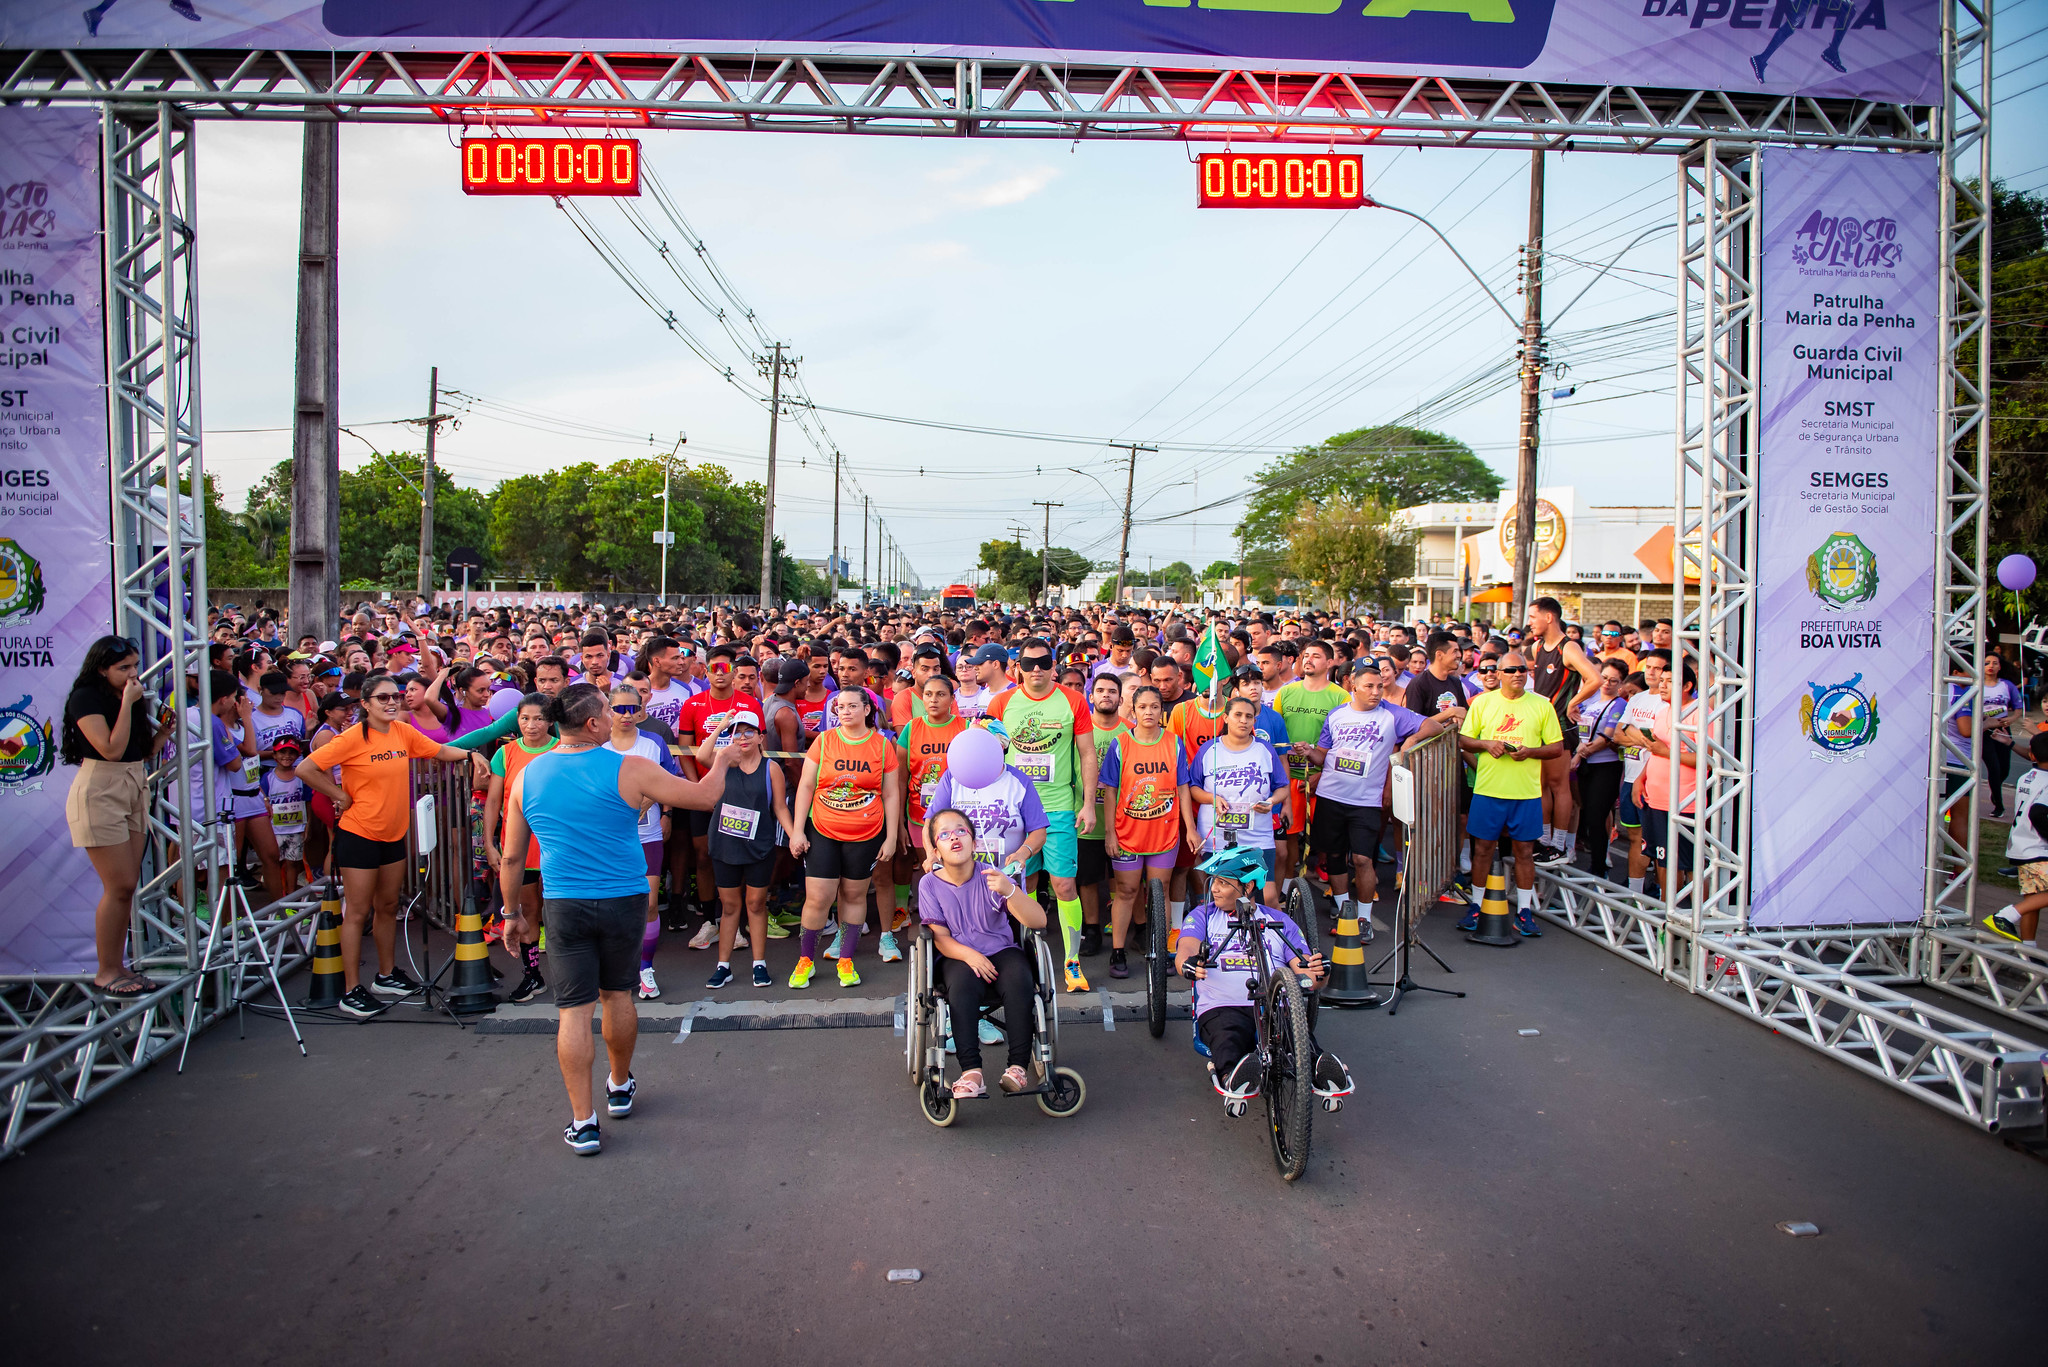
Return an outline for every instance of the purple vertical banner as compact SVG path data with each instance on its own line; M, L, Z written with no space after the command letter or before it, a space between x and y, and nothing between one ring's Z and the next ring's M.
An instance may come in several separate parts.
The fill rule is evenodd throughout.
M1762 161L1761 394L1751 923L1759 927L1910 922L1920 916L1928 799L1937 489L1940 255L1936 158L1932 155L1765 148Z
M64 813L74 770L59 763L65 697L90 642L111 630L112 587L101 235L99 115L93 110L0 108L0 974L90 973L94 970L93 913L101 888L84 851L73 847Z

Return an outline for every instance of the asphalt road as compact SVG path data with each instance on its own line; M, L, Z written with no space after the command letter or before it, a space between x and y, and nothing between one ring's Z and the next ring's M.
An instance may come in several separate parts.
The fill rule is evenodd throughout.
M1292 1187L1276 1178L1257 1118L1225 1120L1178 1023L1157 1043L1140 1027L1066 1027L1061 1052L1089 1083L1082 1113L1054 1121L1026 1100L977 1103L947 1132L921 1119L889 1030L761 1031L642 1039L637 1115L606 1127L605 1153L579 1160L559 1140L566 1109L548 1039L426 1024L317 1025L303 1062L273 1021L203 1036L184 1077L160 1066L0 1168L0 1297L9 1360L165 1363L373 1362L1116 1363L1924 1363L2030 1359L2047 1324L2036 1264L2048 1203L2048 1166L1558 932L1506 952L1465 946L1439 918L1434 934L1468 999L1412 998L1399 1013L1325 1014L1324 1039L1354 1067L1362 1092L1340 1116L1317 1114L1312 1171ZM1821 1237L1793 1240L1773 1228L1781 1219L1817 1222ZM901 1266L923 1270L915 1286L884 1281Z

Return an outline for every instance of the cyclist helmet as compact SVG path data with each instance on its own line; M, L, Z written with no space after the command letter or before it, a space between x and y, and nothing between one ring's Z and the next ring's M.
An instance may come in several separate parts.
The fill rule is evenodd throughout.
M1197 864L1198 871L1209 876L1227 878L1242 884L1263 882L1266 874L1264 859L1259 850L1247 847L1238 847L1215 851Z
M986 717L975 723L997 737L1007 751L1009 747L1010 739L1006 727L1002 721L993 717Z

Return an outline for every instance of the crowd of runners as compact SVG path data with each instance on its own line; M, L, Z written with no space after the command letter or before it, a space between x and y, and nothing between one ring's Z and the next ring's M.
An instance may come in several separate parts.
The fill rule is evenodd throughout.
M1669 621L1570 623L1555 599L1536 599L1523 625L1407 624L1307 610L984 609L884 606L839 611L572 607L475 611L363 604L332 634L287 635L271 613L216 612L208 672L184 721L197 759L186 784L193 822L231 832L245 879L272 898L332 871L344 888L342 1012L365 1019L422 990L394 955L414 758L468 764L476 883L498 938L523 969L506 999L527 1002L548 988L567 1012L615 992L652 1000L695 951L708 989L773 988L766 942L799 940L787 988L808 989L821 971L857 986L865 959L901 961L921 882L966 829L995 886L1038 897L1065 991L1129 976L1133 927L1145 921L1147 880L1162 884L1171 928L1190 915L1190 871L1220 851L1245 860L1244 894L1277 909L1289 878L1309 878L1327 913L1373 937L1373 906L1403 845L1390 805L1392 756L1448 730L1462 755L1460 881L1444 893L1472 927L1497 852L1508 872L1518 933L1536 937L1534 868L1569 864L1652 896L1665 869L1692 866L1670 815L1692 803L1697 682L1688 663L1674 670ZM115 820L90 806L113 772L165 742L173 721L152 719L107 637L67 708L67 746L86 760L73 796L111 897L121 902ZM549 952L544 908L575 903L630 919L637 961ZM141 996L155 985L124 967L115 917L98 985L115 996ZM1993 930L2029 933L2048 881L2035 877ZM986 768L955 774L956 739L985 732ZM543 756L605 750L572 785ZM2021 703L1985 717L2004 742ZM199 810L207 764L218 811ZM374 945L375 974L360 967L365 931ZM2019 810L2041 810L2024 776ZM962 815L935 836L933 816Z

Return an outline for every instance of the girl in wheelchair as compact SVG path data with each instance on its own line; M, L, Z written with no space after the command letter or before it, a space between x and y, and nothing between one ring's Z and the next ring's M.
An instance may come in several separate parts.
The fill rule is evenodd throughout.
M1180 974L1194 981L1197 1039L1207 1048L1212 1084L1231 1115L1242 1115L1245 1103L1259 1094L1262 1061L1258 1056L1258 1031L1252 1004L1257 964L1251 949L1231 924L1241 902L1254 896L1267 873L1262 851L1247 847L1231 847L1209 854L1196 868L1208 877L1209 901L1190 909L1179 933L1175 957ZM1246 902L1267 923L1263 933L1268 964L1303 978L1306 991L1320 985L1327 971L1322 955L1309 953L1301 930L1284 911ZM1330 1110L1355 1088L1342 1062L1317 1044L1310 1029L1314 1090Z
M927 845L937 867L922 877L917 894L920 920L931 932L939 958L940 984L954 1019L964 1025L955 1032L957 1056L963 1070L951 1093L962 1099L987 1096L977 1030L963 1026L976 1021L986 994L992 991L1003 1003L1008 1065L998 1081L1004 1092L1015 1093L1030 1089L1026 1066L1031 1056L1034 980L1029 955L1016 942L1010 919L1028 928L1042 928L1046 922L1045 910L1001 869L976 862L977 833L972 819L949 806L933 812L927 824Z

